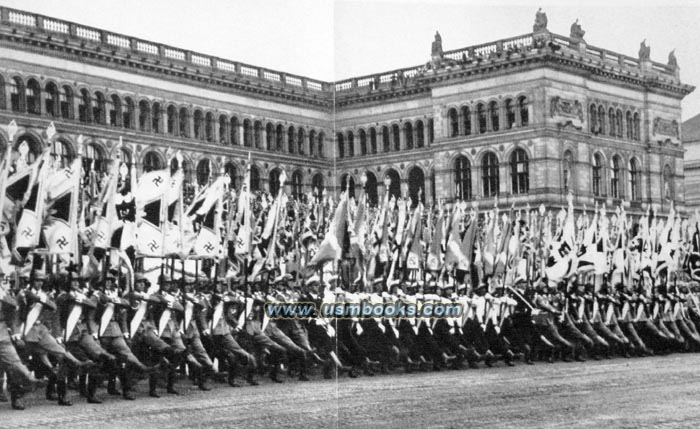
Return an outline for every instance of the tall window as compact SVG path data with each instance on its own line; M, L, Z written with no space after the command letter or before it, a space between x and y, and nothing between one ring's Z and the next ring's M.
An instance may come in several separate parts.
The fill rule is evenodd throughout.
M598 121L599 133L604 136L606 129L606 114L604 106L603 107L602 105L598 107Z
M428 142L431 143L434 141L434 122L432 118L428 120Z
M597 109L596 107L593 103L590 107L589 111L589 115L590 129L591 133L596 134L598 131L598 122Z
M392 134L393 148L391 148L395 151L399 151L400 149L400 129L398 125L394 124L392 127Z
M290 126L287 131L287 142L288 152L291 153L295 153L296 141L296 132L294 127Z
M274 125L271 123L267 123L266 128L266 149L270 151L271 151L275 149L275 134Z
M406 122L404 127L405 139L405 145L406 149L413 149L414 144L413 141L413 127L411 123L410 122Z
M295 171L292 176L292 192L293 198L297 200L301 199L303 192L302 176L299 171Z
M176 135L177 115L177 109L173 105L169 105L167 109L167 133L171 135Z
M370 153L373 154L377 154L377 136L376 129L374 128L370 128Z
M359 132L360 146L360 155L365 156L363 155L367 155L367 138L365 130L360 130Z
M284 148L283 139L284 141L284 129L280 123L276 128L276 134L275 132L276 142L276 150L280 152L282 152Z
M72 89L68 86L63 86L59 95L60 102L60 106L59 106L61 118L66 119L73 119L73 93Z
M92 144L85 145L85 152L82 157L83 168L87 173L91 168L98 172L106 172L107 166L101 152L98 147Z
M140 131L147 131L150 124L150 106L146 100L141 100L139 103L139 112L138 127Z
M623 138L623 116L622 111L618 109L616 115L616 129L617 137L621 138L622 136Z
M89 111L91 103L91 99L90 94L85 88L80 91L80 103L78 107L78 118L80 122L87 123L89 120Z
M349 133L348 131L347 151L347 156L352 158L355 154L354 153L354 134L351 130Z
M469 160L463 156L459 156L455 162L455 169L454 169L456 189L456 197L460 200L470 200L472 195L471 188L471 170Z
M151 116L152 114L151 123L151 131L155 133L162 133L161 123L162 115L162 109L161 104L157 102L153 104L152 109Z
M626 114L626 138L630 140L633 140L634 133L633 118L631 111L627 111Z
M69 153L68 148L65 143L59 140L55 140L52 144L51 148L50 155L52 159L54 168L64 168L68 166L69 160Z
M416 124L416 148L420 148L424 147L424 125L422 121L417 121Z
M233 116L230 120L229 133L230 131L230 141L232 145L240 145L240 140L239 122L237 117Z
M323 177L321 173L318 173L313 176L312 181L312 186L313 190L317 192L320 196L320 194L324 187L324 182Z
M276 196L280 189L280 170L276 169L272 169L269 174L269 188L271 195Z
M254 139L253 137L255 148L262 149L262 123L259 121L255 121L254 124Z
M617 135L616 130L616 117L614 109L611 107L608 112L609 132L609 136L614 137Z
M491 101L488 106L489 117L491 125L491 131L499 131L499 107L496 101Z
M634 131L633 134L633 138L636 142L640 140L640 117L639 113L635 112L634 114L633 121L633 127Z
M632 158L630 161L629 171L630 179L630 196L632 201L640 200L640 191L639 187L640 183L640 172L637 163L636 159Z
M118 126L121 119L121 100L115 93L111 98L112 101L110 106L109 115L109 125L114 126Z
M194 138L197 139L202 139L204 138L203 131L203 115L201 111L199 110L195 110L194 115Z
M27 81L26 91L26 95L27 113L38 115L41 114L41 109L40 98L41 88L38 82L33 79Z
M196 171L197 177L197 184L202 187L208 184L211 176L211 161L207 159L203 159L198 162Z
M667 200L674 200L674 184L671 167L669 165L665 165L663 169L663 198Z
M513 194L526 194L529 190L529 170L527 153L522 149L517 149L512 153L510 161L511 163L511 168L512 190Z
M471 133L472 122L471 119L471 111L469 107L468 106L464 106L461 110L462 119L463 127L463 131L464 135L470 135Z
M248 119L244 119L243 124L243 142L245 147L252 147L253 141L252 128L251 121Z
M10 83L11 101L11 107L12 111L17 112L21 112L23 109L23 101L24 89L22 80L18 77L13 77Z
M384 126L383 128L382 126L382 138L383 152L390 152L391 149L390 144L390 138L389 131L388 127Z
M516 117L514 104L512 99L507 99L505 103L506 115L506 129L510 129L514 127L516 123Z
M529 118L528 101L525 96L518 97L518 108L520 115L520 122L521 126L527 126L529 123Z
M456 109L450 109L448 113L450 124L450 137L454 137L458 136L459 132L458 114L457 113Z
M206 112L205 119L204 136L207 142L214 142L214 118L212 112Z
M493 152L487 152L482 159L482 174L483 196L488 197L494 196L498 194L499 184L499 174L498 169L499 169L497 157Z
M94 94L92 101L92 119L95 123L103 125L107 125L107 110L108 106L107 101L103 93L96 91ZM112 113L114 104L114 100L109 103L110 116Z
M620 159L618 155L614 155L612 159L611 166L610 189L610 193L613 198L621 198L620 185Z
M593 159L592 174L592 181L593 193L596 198L602 196L601 182L602 178L602 159L600 154L595 154Z
M250 191L252 192L256 192L260 190L261 189L260 182L260 172L258 168L254 165L252 165L250 169Z
M485 108L483 104L478 104L477 107L477 111L478 125L479 133L485 133L487 130L487 114Z
M345 155L344 142L344 138L342 134L343 133L337 133L336 138L337 142L338 154L338 158L342 159Z
M189 137L190 135L189 119L190 119L189 111L184 107L179 110L178 120L179 124L179 137Z
M52 81L46 85L45 111L48 116L53 117L57 116L58 112L57 110L58 106L59 92L57 87Z

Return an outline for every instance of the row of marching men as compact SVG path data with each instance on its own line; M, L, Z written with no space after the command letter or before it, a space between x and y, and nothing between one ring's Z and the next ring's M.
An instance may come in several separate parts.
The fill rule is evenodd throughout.
M330 275L322 282L315 276L299 283L287 275L265 285L258 283L251 286L222 280L185 284L162 277L155 287L142 275L136 274L134 288L120 288L118 280L109 274L98 284L71 273L47 279L40 271L17 283L10 277L0 289L0 371L4 372L13 409L24 409L22 395L38 383L46 382L46 398L70 406L69 387L73 386L91 403L102 402L97 391L105 385L108 394L134 400L134 384L147 377L149 396L158 397L161 383L168 394L177 395L178 369L187 367L191 379L202 390L209 390L212 377L234 386L239 375L253 386L259 374L266 374L277 383L293 371L300 380L307 380L311 367L320 367L326 379L343 372L353 377L404 368L405 372L479 366L479 361L491 367L500 358L510 367L519 358L529 365L537 358L552 362L556 356L566 361L685 351L700 349L700 337L696 328L700 315L697 299L685 286L648 288L646 275L634 289L604 283L597 290L574 276L552 287L543 280L534 284L522 281L509 288L484 282L472 287L454 282L378 281L371 285L344 282L342 278ZM345 318L267 319L263 313L264 302L315 302L318 308L327 303L354 304L362 300L391 303L400 300L411 303L437 302L462 304L462 315L443 318Z

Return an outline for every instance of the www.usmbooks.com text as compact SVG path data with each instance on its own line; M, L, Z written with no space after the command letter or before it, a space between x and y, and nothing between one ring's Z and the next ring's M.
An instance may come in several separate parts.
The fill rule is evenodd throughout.
M461 317L463 309L461 304L455 303L423 303L419 305L399 300L390 302L376 303L368 301L362 301L354 303L322 303L319 309L315 303L308 302L286 303L266 303L263 308L267 316L272 319L281 318L315 318L319 317L328 318L452 318Z

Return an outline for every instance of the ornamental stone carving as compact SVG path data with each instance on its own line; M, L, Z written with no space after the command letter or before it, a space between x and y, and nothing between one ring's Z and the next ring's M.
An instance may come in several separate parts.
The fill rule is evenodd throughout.
M551 118L555 118L560 127L564 127L570 125L577 129L582 129L584 120L583 107L581 103L577 100L565 99L559 96L555 96L551 98L550 107L550 114Z
M657 136L663 136L670 137L677 141L681 140L680 139L679 123L675 120L669 120L656 117L653 123L653 134Z

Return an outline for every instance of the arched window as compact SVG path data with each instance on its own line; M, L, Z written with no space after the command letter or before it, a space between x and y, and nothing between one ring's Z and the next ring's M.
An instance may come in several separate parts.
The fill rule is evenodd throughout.
M230 120L230 126L229 130L230 134L230 141L232 145L240 145L239 134L239 122L237 117L233 116Z
M382 136L383 152L390 152L391 147L390 146L390 141L389 130L387 126L383 126L382 129Z
M354 147L354 133L351 131L348 132L347 143L347 156L352 158L355 154Z
M376 129L374 128L370 128L370 153L373 154L377 154L377 136Z
M424 126L423 121L417 121L416 124L416 148L420 148L424 147Z
M253 139L251 121L248 119L244 119L243 122L243 139L244 147L252 147L252 137Z
M355 182L354 177L347 174L341 176L340 188L340 192L343 192L347 190L349 198L355 198Z
M59 107L59 93L58 88L55 83L49 82L45 88L46 92L45 105L46 116L55 117L59 115L58 109Z
M297 133L297 153L303 155L305 154L305 147L304 149L306 139L305 132L304 128L299 127Z
M178 122L177 115L177 109L172 105L167 106L167 133L171 135L176 135L176 126Z
M252 165L250 169L250 190L251 192L255 192L260 191L261 187L260 180L260 172L257 166L253 165Z
M630 187L630 197L632 201L636 201L640 199L641 195L640 188L641 179L640 181L640 173L638 164L635 158L631 158L629 167Z
M23 112L25 108L26 104L26 96L24 84L22 80L16 76L11 79L10 84L10 88L11 96L10 98L12 111L17 112Z
M211 161L208 159L203 159L198 162L196 171L197 183L200 188L208 184L209 184L211 176Z
M674 182L672 171L670 165L666 164L663 169L663 198L667 200L674 200L675 195Z
M301 200L303 193L303 188L302 175L300 171L295 171L292 175L292 195L295 200Z
M324 146L325 134L322 132L320 132L318 138L318 145L317 149L318 151L318 156L321 158L325 158L325 151Z
M573 159L572 153L568 149L564 154L562 160L562 180L563 190L565 194L572 190Z
M41 107L40 98L41 88L38 82L34 79L30 79L27 81L26 92L26 97L27 113L37 115L41 115Z
M600 154L596 153L593 158L592 175L592 183L593 193L596 198L602 196L602 190L601 186L602 180L602 158Z
M596 104L591 104L589 111L590 132L594 134L597 134L599 129L598 128L598 120L597 111L598 111L595 105Z
M22 146L24 143L27 147L27 151L25 161L27 165L31 165L43 151L43 147L40 141L33 136L28 134L25 134L18 137L14 146L14 150L21 155L23 151Z
M59 140L54 140L51 147L50 155L54 168L64 168L68 166L70 161L70 153L67 144Z
M109 125L116 127L121 126L122 114L122 101L117 94L113 94L111 100L113 101L109 107Z
M398 199L401 197L401 182L400 177L397 171L393 169L389 169L385 175L390 179L391 182L388 190L390 197L392 196Z
M230 189L238 189L238 170L235 165L231 162L227 162L224 167L224 172L230 179L230 186L229 184Z
M317 153L316 144L316 131L314 130L310 130L308 140L309 138L309 154L311 157L315 157Z
M274 125L271 123L267 123L266 128L266 150L271 151L275 149L275 134Z
M516 124L516 117L514 104L512 99L508 99L505 101L506 119L506 129L512 129Z
M92 119L95 123L103 125L108 125L107 121L108 107L111 115L113 108L114 101L110 101L108 104L103 92L96 91L93 96L92 102Z
M598 108L598 125L599 129L598 130L600 135L605 135L606 129L606 114L604 106L600 105Z
M207 142L214 142L214 135L215 131L214 126L214 118L212 112L207 112L205 116L205 122L204 135Z
M640 141L640 116L638 112L634 112L633 123L633 127L634 131L633 133L633 137L635 141Z
M74 95L73 91L69 86L65 85L61 89L59 96L60 106L59 106L61 118L66 119L74 119L74 114L73 110L74 102Z
M287 131L287 140L288 152L291 153L295 153L296 143L296 137L295 128L292 126L290 126Z
M368 154L367 149L367 141L366 134L365 130L361 129L359 132L360 146L360 155L364 156Z
M618 109L616 115L616 127L617 137L621 138L623 135L623 116L622 111Z
M194 113L194 139L204 139L203 128L203 124L204 120L203 118L203 114L201 110L197 109Z
M156 102L152 104L151 119L151 131L155 133L162 133L161 118L162 120L162 108L160 103Z
M428 120L428 142L431 143L434 141L434 122L432 118Z
M529 165L527 153L523 149L517 148L511 155L510 164L511 162L511 168L512 190L513 194L526 194L529 190Z
M78 107L78 118L80 122L84 123L88 123L90 118L91 98L90 93L85 89L80 90L80 103Z
M527 97L523 96L518 98L518 108L520 120L520 126L527 126L529 123L529 117L528 102Z
M615 111L612 107L608 110L609 136L614 137L616 136L616 118Z
M148 152L144 155L143 162L143 169L144 173L157 170L163 169L165 165L160 155L155 152Z
M275 168L270 171L268 179L269 188L270 194L276 197L278 194L280 189L280 177L281 173L280 170Z
M179 111L178 119L179 121L179 136L185 138L190 137L190 128L189 124L190 116L189 111L183 106Z
M488 106L490 123L492 131L499 131L499 107L496 101L491 101Z
M254 124L254 142L255 148L261 149L263 148L262 143L262 123L259 121L255 121Z
M406 122L404 126L405 140L405 145L406 149L413 149L414 145L413 138L413 127L411 123L410 122Z
M367 179L365 186L365 190L367 197L368 202L370 206L376 206L378 202L378 185L376 176L372 172L366 171L365 175Z
M337 133L336 136L338 152L338 158L342 159L345 155L344 142L344 138L342 134L343 133Z
M612 157L611 164L610 189L610 194L613 198L617 199L621 198L620 177L620 165L621 163L620 158L617 154Z
M413 167L408 174L408 187L409 197L411 200L413 206L417 205L419 201L425 203L425 177L424 173L422 169L418 167Z
M464 156L460 156L455 160L454 173L457 199L462 200L470 200L472 196L471 183L471 168L469 160Z
M467 135L471 135L472 122L471 117L471 109L467 106L463 106L461 109L462 120L463 126L463 134L469 136Z
M140 131L148 131L148 126L150 125L151 119L150 117L151 111L149 103L145 100L141 100L139 103L139 114L138 125Z
M481 135L487 131L487 115L486 110L483 104L482 105L481 103L477 105L477 110L478 130Z
M396 124L392 125L392 134L393 148L392 146L393 151L399 151L400 149L400 130L399 125Z
M283 127L280 123L276 128L276 134L275 132L276 142L276 150L280 152L284 151L284 129Z
M227 128L229 124L228 117L222 114L219 118L219 143L230 144L230 134Z
M133 121L135 120L135 105L133 101L130 97L126 97L124 104L125 109L124 110L122 120L123 127L129 129L133 129L134 125Z
M631 112L627 110L626 115L626 138L630 140L634 140L634 130L633 117Z
M317 195L321 195L322 192L324 188L324 181L322 173L318 173L313 176L312 181L312 186L313 190Z
M459 127L457 110L453 108L448 111L448 115L450 123L450 137L454 137L458 136L459 132Z
M498 160L496 156L493 152L486 152L482 158L482 174L483 196L486 197L491 197L497 195L499 191L499 171Z
M105 173L107 170L107 164L103 153L99 146L93 144L89 144L85 146L85 151L82 157L82 164L83 168L86 173L92 170L99 173Z

